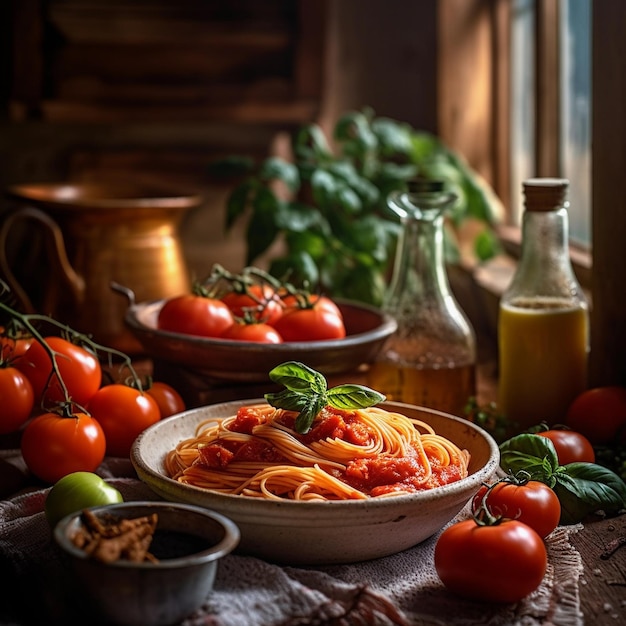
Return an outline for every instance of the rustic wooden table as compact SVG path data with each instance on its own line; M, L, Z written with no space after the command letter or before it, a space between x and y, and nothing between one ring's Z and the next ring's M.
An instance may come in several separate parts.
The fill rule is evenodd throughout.
M585 624L594 624L594 626L619 626L626 623L626 513L617 517L587 521L580 532L574 534L571 540L572 544L581 555L584 569L580 582L580 607L585 619Z

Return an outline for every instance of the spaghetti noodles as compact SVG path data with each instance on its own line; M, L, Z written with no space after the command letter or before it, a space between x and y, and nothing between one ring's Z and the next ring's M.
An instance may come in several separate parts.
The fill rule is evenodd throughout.
M317 417L311 430L306 435L298 434L294 428L296 413L264 404L241 407L235 416L208 419L198 425L195 436L181 442L167 454L165 464L168 475L179 482L225 494L238 494L261 498L303 500L343 500L404 494L433 488L468 476L469 453L435 432L427 423L377 407L349 410L326 408Z

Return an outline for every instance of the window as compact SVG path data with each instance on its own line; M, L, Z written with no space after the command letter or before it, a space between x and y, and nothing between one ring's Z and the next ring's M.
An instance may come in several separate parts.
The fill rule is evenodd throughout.
M570 182L570 234L572 241L588 249L591 245L591 168L590 157L591 135L591 84L590 80L591 40L591 0L566 0L538 3L534 0L515 0L511 18L511 207L510 220L515 225L519 225L522 209L522 180L532 176L555 176L567 178Z

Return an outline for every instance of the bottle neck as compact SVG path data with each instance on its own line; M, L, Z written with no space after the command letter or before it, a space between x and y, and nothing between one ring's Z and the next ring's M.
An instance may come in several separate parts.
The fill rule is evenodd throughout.
M522 231L522 248L517 270L510 286L504 298L523 296L541 296L571 299L579 297L582 293L570 262L568 236L568 217L566 208L562 207L551 211L526 211L523 216Z
M443 216L439 215L430 220L408 216L402 219L403 228L400 235L388 299L391 303L404 299L415 303L415 298L443 298L451 294L445 266L444 255Z

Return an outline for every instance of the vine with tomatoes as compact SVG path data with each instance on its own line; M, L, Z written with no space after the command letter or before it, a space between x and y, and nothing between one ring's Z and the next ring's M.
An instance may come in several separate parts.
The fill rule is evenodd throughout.
M510 475L480 489L471 502L472 517L448 526L437 539L434 555L435 568L444 585L458 595L476 600L501 603L517 603L540 586L547 569L547 552L544 541L558 526L561 512L559 500L554 491L540 481L530 480L527 473L521 472L516 475ZM502 575L502 563L508 565L507 576Z
M342 339L347 335L342 313L337 304L327 296L295 287L286 280L278 280L257 267L246 267L239 273L232 273L216 263L210 273L204 280L196 282L190 292L166 299L158 313L157 327L161 330L209 338L274 344L286 342L304 342L322 340Z
M547 565L545 539L560 525L578 524L594 514L610 516L626 512L626 464L617 452L607 456L607 450L622 450L626 429L626 389L618 387L602 387L585 391L571 403L563 425L540 424L528 431L505 438L512 426L498 413L496 403L480 406L473 397L466 406L466 417L492 433L499 443L501 478L482 486L471 502L472 518L451 525L440 534L435 547L435 566L443 585L459 595L485 601L500 602L517 602L536 589L542 581ZM509 575L501 576L501 562L510 563Z
M9 295L8 287L0 281L0 372L0 434L19 433L19 445L25 464L34 476L46 483L55 483L63 477L76 472L94 472L104 460L105 455L127 457L134 439L146 428L161 419L185 409L185 403L176 390L164 383L153 381L149 376L143 381L135 370L129 356L117 350L98 344L89 337L45 315L21 313L5 303ZM109 382L103 374L103 364L113 368L114 361L118 362L117 379Z

